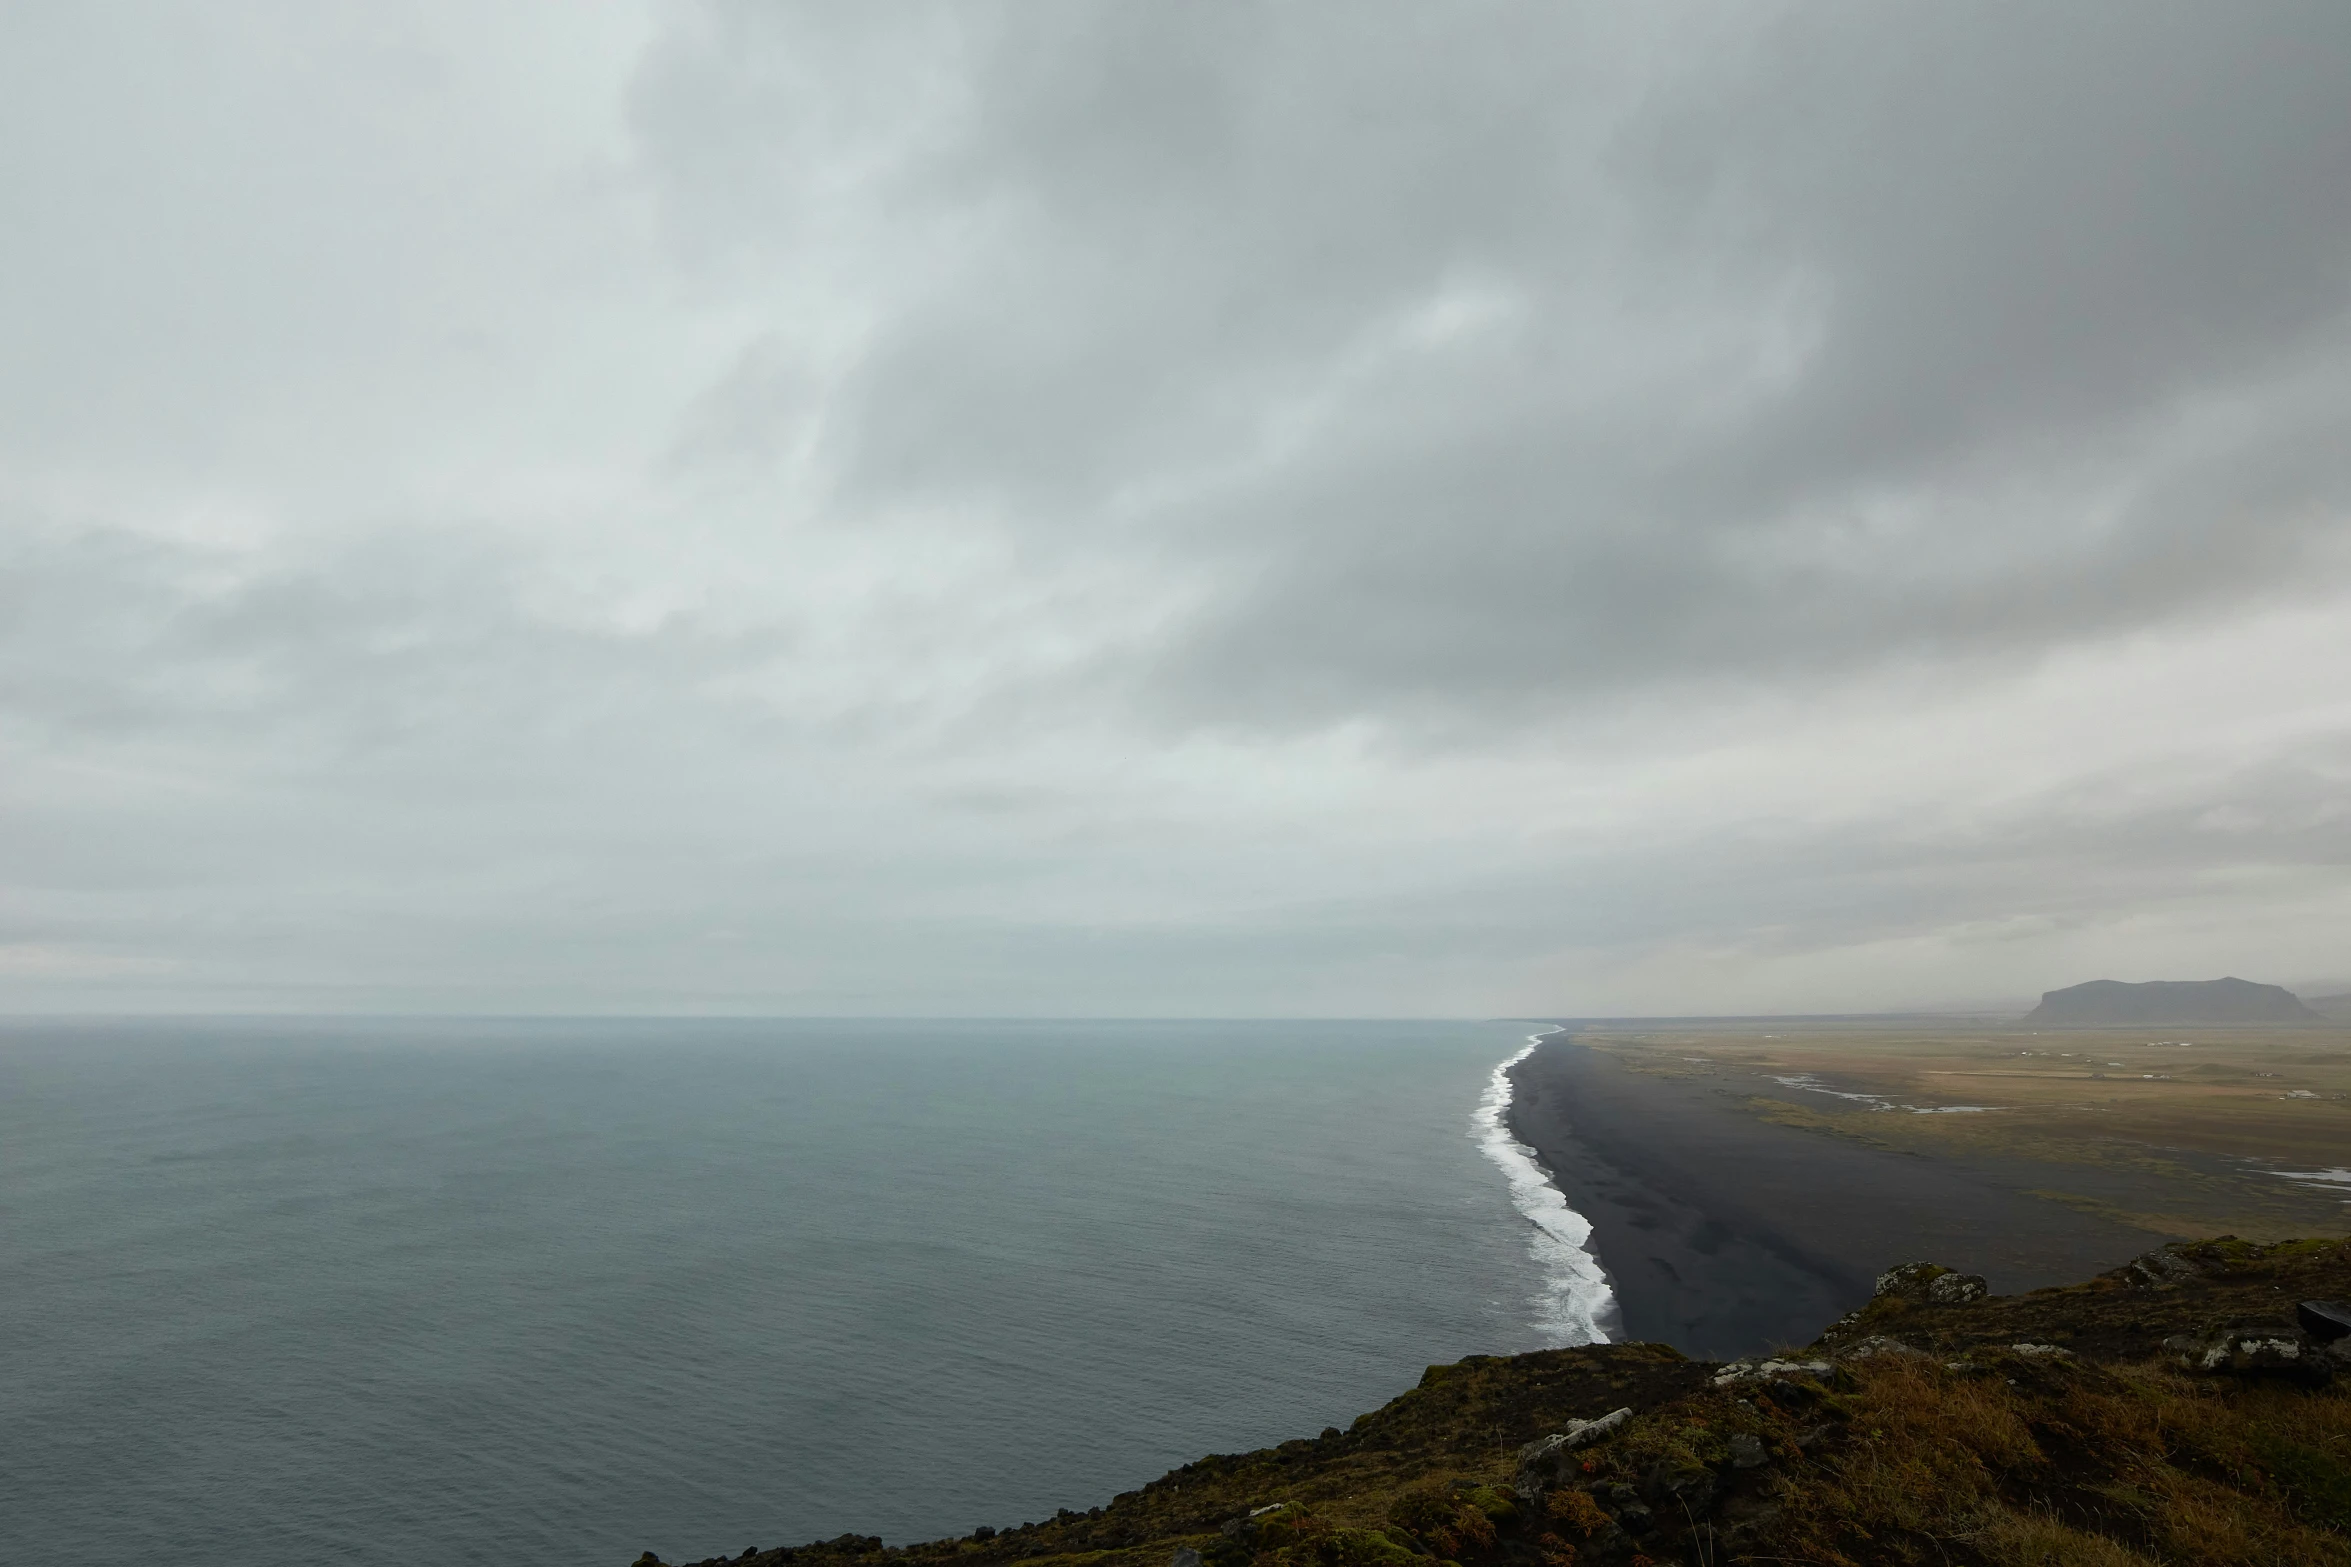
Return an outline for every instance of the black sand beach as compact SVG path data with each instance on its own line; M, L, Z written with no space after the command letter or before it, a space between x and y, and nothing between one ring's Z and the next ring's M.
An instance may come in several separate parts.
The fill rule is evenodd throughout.
M1983 1274L1999 1294L2076 1281L2147 1250L2159 1240L2146 1232L2026 1195L1983 1168L1867 1147L1756 1119L1704 1090L1644 1076L1563 1034L1547 1039L1513 1070L1512 1131L1546 1164L1568 1201L1594 1225L1592 1245L1616 1284L1625 1338L1667 1342L1693 1355L1723 1358L1809 1341L1832 1320L1868 1297L1877 1274L1899 1262L1924 1259Z

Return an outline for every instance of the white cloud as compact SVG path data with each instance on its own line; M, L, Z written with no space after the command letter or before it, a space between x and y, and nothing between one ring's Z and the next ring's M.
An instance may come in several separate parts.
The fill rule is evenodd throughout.
M114 10L0 22L0 193L21 220L0 249L0 747L0 1005L1240 1013L1826 1010L2024 995L2097 972L2323 978L2346 890L2345 536L2351 40L2330 11L2168 12L2094 30L2035 6L1930 18L1857 9L1450 7L753 6Z

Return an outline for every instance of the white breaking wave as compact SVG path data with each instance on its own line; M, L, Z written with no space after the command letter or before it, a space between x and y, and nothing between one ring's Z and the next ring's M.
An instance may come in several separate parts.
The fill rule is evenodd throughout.
M1533 1150L1515 1139L1505 1117L1514 1096L1508 1071L1532 1052L1548 1034L1529 1036L1526 1047L1494 1068L1487 1090L1472 1118L1473 1132L1482 1150L1506 1174L1514 1207L1533 1224L1528 1246L1545 1280L1536 1325L1557 1346L1608 1342L1617 1322L1616 1294L1604 1269L1588 1245L1593 1227L1548 1179Z

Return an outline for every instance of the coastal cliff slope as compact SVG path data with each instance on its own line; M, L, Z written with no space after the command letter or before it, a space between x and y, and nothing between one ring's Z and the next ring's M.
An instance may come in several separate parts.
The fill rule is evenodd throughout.
M1639 1567L1669 1563L1908 1563L2122 1567L2151 1562L2351 1567L2351 1305L2351 1241L2324 1239L2261 1245L2226 1238L2170 1245L2083 1284L1991 1298L1978 1278L1919 1263L1887 1272L1872 1298L1803 1350L1724 1364L1691 1360L1661 1344L1602 1345L1431 1366L1415 1388L1345 1428L1242 1455L1210 1455L1086 1513L900 1548L865 1535L712 1559L764 1567L1012 1567Z
M2325 1021L2284 987L2228 977L2206 981L2156 981L2136 984L2102 979L2044 993L2038 1006L2022 1020L2025 1025L2056 1027L2303 1024Z

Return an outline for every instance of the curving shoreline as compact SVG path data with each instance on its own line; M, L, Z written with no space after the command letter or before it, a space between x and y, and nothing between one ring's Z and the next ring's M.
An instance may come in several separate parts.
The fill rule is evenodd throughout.
M2144 1231L2027 1196L1968 1164L1868 1148L1756 1119L1713 1094L1627 1070L1564 1028L1544 1038L1511 1068L1513 1091L1505 1119L1514 1138L1534 1151L1572 1208L1590 1222L1592 1248L1612 1280L1626 1338L1667 1342L1690 1354L1726 1358L1806 1341L1826 1322L1865 1300L1878 1273L1897 1263L1925 1256L1985 1276L2003 1294L2057 1284L2117 1265L2150 1244Z
M1592 1248L1592 1225L1573 1207L1533 1150L1515 1137L1508 1119L1514 1097L1513 1071L1549 1034L1529 1035L1524 1048L1497 1065L1471 1121L1480 1149L1505 1175L1514 1208L1532 1225L1527 1247L1545 1279L1539 1326L1554 1347L1608 1342L1622 1336L1613 1284Z

